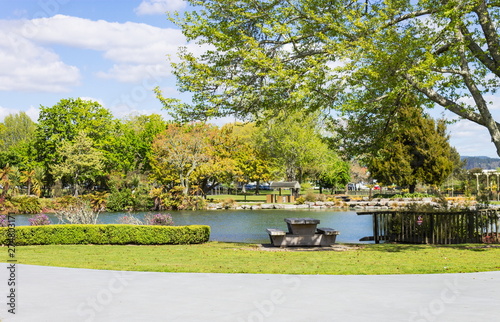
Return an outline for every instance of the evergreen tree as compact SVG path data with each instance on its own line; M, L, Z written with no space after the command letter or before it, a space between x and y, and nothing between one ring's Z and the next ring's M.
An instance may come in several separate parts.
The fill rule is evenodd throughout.
M363 126L372 137L364 136L364 141L357 147L359 152L362 146L366 152L364 157L372 177L384 185L394 184L408 187L410 192L414 192L415 188L418 183L433 185L441 185L451 173L454 167L456 158L455 151L448 142L449 138L446 133L446 123L442 120L435 121L424 114L421 108L413 105L415 101L413 97L404 96L395 103L393 115L389 115L384 119L379 119L371 125L380 130L376 132ZM354 119L351 119L350 129L358 134L362 127L358 120L353 124Z

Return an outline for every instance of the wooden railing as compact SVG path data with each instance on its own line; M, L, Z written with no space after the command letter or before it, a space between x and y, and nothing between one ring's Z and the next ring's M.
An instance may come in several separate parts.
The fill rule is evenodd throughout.
M436 212L417 212L407 211L357 212L358 215L373 215L373 236L367 237L361 240L374 240L376 244L382 240L394 242L409 243L442 244L477 243L500 243L500 227L499 210L488 210L464 211Z

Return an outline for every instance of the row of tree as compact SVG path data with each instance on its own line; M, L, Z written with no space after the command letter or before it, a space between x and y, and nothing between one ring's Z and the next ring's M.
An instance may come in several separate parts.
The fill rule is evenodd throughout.
M289 117L279 116L262 123L228 124L221 127L202 122L184 123L167 122L158 115L143 115L130 117L124 120L115 119L109 111L95 102L78 99L64 99L52 107L41 107L38 122L33 122L24 112L7 116L0 125L0 186L3 198L23 186L27 194L57 196L69 192L75 197L84 192L104 191L117 192L127 189L133 191L140 189L154 197L170 191L179 191L185 196L194 193L206 194L218 184L243 185L249 182L261 183L278 180L320 181L324 187L343 189L349 180L349 167L332 148L321 132L324 128L316 115L297 114Z

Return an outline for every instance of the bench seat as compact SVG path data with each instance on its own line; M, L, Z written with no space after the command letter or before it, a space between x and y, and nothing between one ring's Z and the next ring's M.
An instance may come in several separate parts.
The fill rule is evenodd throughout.
M340 233L340 232L331 228L317 228L317 233L327 235L339 235Z
M271 236L285 236L286 234L286 232L282 230L270 228L269 228L265 230L267 231L267 233Z

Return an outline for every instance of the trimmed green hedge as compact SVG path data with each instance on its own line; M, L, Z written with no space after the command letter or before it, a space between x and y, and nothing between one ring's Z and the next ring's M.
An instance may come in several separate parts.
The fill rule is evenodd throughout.
M16 246L33 245L87 244L132 244L147 245L170 244L194 244L208 242L210 235L210 227L203 225L179 226L139 225L108 224L90 225L65 224L63 225L27 226L19 226L15 228L15 238L14 243ZM0 244L5 245L9 243L8 238L8 228L0 228Z

